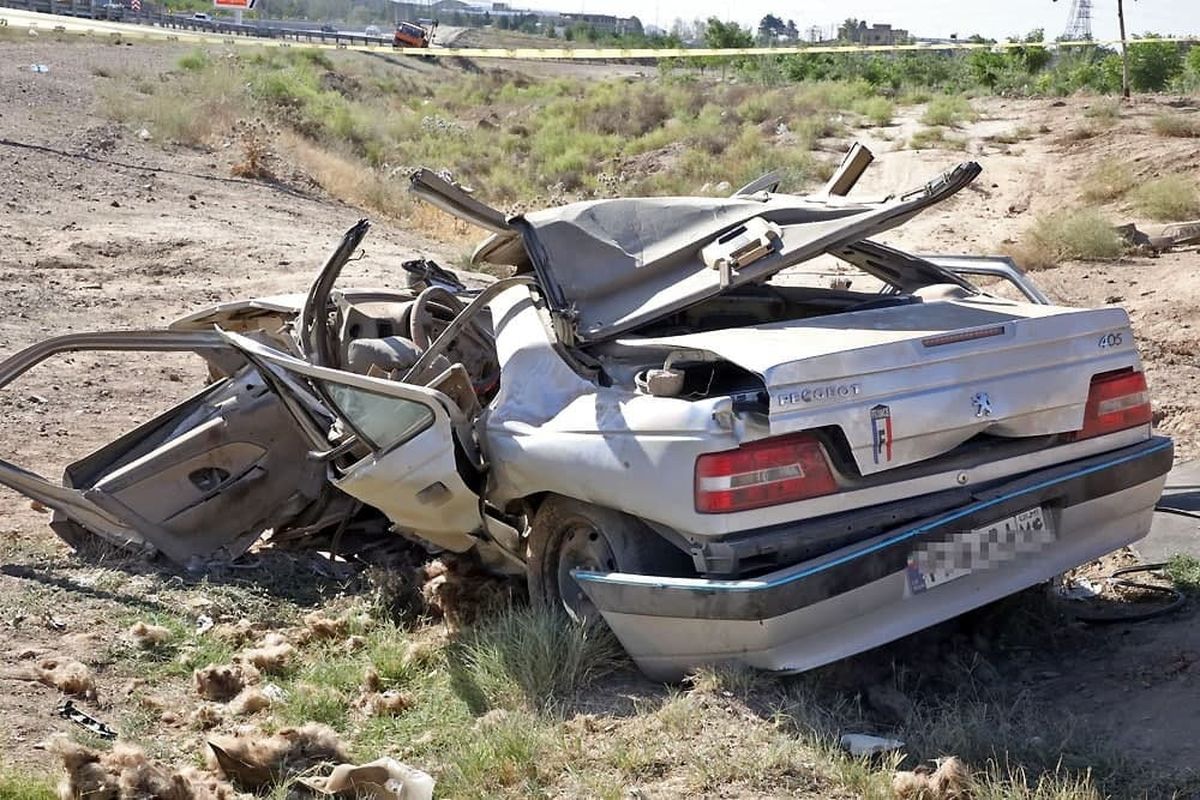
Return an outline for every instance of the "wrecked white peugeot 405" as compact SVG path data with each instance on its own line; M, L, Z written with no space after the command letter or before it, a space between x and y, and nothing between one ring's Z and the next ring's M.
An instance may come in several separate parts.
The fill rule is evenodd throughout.
M1127 316L1121 308L1077 309L1054 306L1005 259L912 255L871 240L970 184L981 168L966 162L913 191L871 201L846 197L870 156L858 148L817 195L788 195L767 177L728 197L590 200L509 219L425 171L412 178L418 196L491 231L475 259L516 268L513 276L471 291L431 262L405 263L406 289L335 289L339 274L368 231L365 221L350 229L307 295L226 304L179 320L167 330L78 334L44 342L0 364L0 386L54 353L81 349L192 350L207 358L214 380L191 399L69 467L61 485L2 462L0 481L57 510L53 527L71 543L93 535L177 560L238 556L264 532L282 539L376 520L441 552L472 553L493 570L526 574L532 596L581 618L602 617L646 674L671 679L702 663L733 661L768 670L804 670L868 649L1043 581L1145 535L1172 459L1171 440L1152 435L1148 393ZM817 257L842 264L830 273L813 269Z

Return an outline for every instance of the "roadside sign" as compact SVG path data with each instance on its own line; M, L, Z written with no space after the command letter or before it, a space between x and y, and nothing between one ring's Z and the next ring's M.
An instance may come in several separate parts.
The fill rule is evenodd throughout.
M214 7L228 9L245 11L254 9L257 0L213 0Z

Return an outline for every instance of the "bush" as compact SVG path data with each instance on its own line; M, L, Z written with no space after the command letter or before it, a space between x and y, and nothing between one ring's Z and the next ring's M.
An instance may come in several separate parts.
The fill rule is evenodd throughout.
M1158 92L1167 89L1171 81L1182 73L1184 65L1182 53L1179 44L1172 42L1153 42L1131 45L1129 49L1129 64L1130 82L1133 90L1145 92ZM1150 37L1156 34L1145 34Z
M1162 221L1177 221L1200 217L1200 194L1195 181L1182 175L1171 175L1143 184L1134 191L1132 198L1138 211L1155 220Z
M1200 116L1186 116L1182 114L1160 114L1153 119L1152 126L1155 133L1164 137L1189 138L1200 137ZM1200 52L1200 48L1196 48L1196 52Z
M970 104L966 99L960 96L939 96L930 101L921 119L922 124L933 126L956 126L967 120L974 120L977 116Z
M920 130L911 137L909 144L910 149L938 149L965 150L967 145L966 137L960 137L947 135L942 128L935 127Z
M211 60L207 52L198 48L179 58L178 65L181 69L188 71L197 72L205 69L210 65Z
M894 114L894 106L892 102L882 97L872 97L858 102L853 106L853 110L864 117L873 125L879 127L890 125Z
M1124 252L1124 243L1108 221L1093 209L1063 211L1039 217L1031 228L1027 230L1018 244L1009 249L1010 254L1026 269L1052 268L1065 260L1105 260L1119 257Z

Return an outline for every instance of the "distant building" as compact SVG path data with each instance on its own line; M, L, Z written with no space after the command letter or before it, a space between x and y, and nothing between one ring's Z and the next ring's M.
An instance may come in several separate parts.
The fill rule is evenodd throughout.
M644 32L642 24L637 17L622 18L611 15L578 13L560 13L559 18L560 22L567 27L578 25L588 26L600 33L617 35L636 34L640 35Z
M851 20L839 27L837 36L841 40L856 44L869 45L891 45L907 43L911 37L907 30L895 28L888 24L875 24L870 26L864 21Z

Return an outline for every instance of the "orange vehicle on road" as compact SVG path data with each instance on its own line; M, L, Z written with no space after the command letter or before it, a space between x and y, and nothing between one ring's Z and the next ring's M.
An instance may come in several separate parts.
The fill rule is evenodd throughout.
M398 23L394 35L393 48L428 48L432 42L437 23L435 22L429 29L417 24L408 21Z

